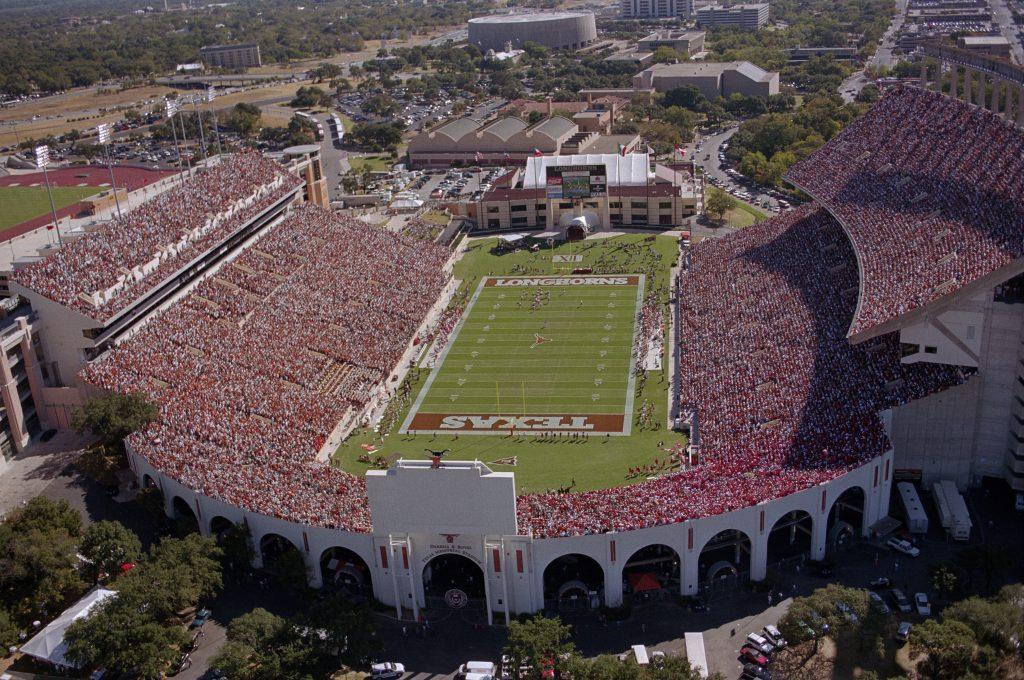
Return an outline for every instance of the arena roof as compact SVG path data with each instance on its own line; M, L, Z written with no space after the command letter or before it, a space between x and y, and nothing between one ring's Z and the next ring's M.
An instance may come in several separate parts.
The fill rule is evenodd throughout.
M594 14L591 12L584 12L562 11L560 12L540 12L513 14L492 15L470 19L468 23L485 24L500 24L519 23L540 22L565 19L570 18L578 18L588 16Z
M871 338L916 321L928 311L960 295L988 289L1024 271L1024 133L990 112L925 89L901 87L889 91L873 108L820 149L791 168L784 178L814 197L840 221L854 245L860 269L860 296L847 335L855 341Z

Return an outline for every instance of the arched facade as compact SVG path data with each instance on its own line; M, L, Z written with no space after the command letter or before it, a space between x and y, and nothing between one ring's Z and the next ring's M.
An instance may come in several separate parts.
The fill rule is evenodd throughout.
M559 559L571 555L584 555L599 566L603 577L600 585L602 604L613 607L623 603L623 582L631 556L651 545L664 545L679 557L679 592L685 596L698 593L701 576L699 568L701 551L715 535L727 530L741 532L749 538L749 578L755 581L765 578L772 529L796 512L805 513L810 522L810 558L821 559L826 553L828 515L845 491L855 486L864 494L863 517L855 529L866 536L874 522L888 513L892 453L887 454L831 481L776 500L714 516L632 531L546 539L501 533L457 534L418 533L357 533L305 525L246 511L196 493L161 473L131 452L133 469L142 481L147 475L163 488L167 515L174 516L174 497L193 507L203 533L211 533L214 517L248 526L257 555L254 566L262 566L259 546L265 535L273 533L283 537L298 550L306 564L311 586L320 587L325 576L319 560L330 548L345 548L363 560L369 572L373 598L395 608L395 614L417 615L425 602L423 571L426 564L440 553L456 552L473 561L484 575L485 599L492 605L487 609L502 618L540 611L544 608L545 570Z

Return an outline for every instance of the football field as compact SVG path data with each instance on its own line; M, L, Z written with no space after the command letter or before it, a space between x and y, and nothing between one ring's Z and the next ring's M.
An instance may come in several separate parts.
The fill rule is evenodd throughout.
M643 298L644 275L571 275L530 277L491 276L481 279L435 368L431 372L401 427L401 433L490 434L530 434L577 433L629 435L632 421L634 384L631 370L636 318Z

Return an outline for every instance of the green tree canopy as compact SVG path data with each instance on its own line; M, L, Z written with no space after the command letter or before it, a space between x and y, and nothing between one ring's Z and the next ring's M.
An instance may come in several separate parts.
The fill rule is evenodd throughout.
M101 573L116 576L122 564L138 561L141 555L141 543L136 535L119 522L103 520L90 525L85 529L79 551L90 563L87 570L94 582L98 580Z
M575 651L575 647L571 640L571 627L565 624L558 618L546 618L540 614L523 622L513 621L509 624L508 639L503 653L511 659L513 669L528 667L530 671L519 677L529 680L541 680L544 669L557 667L563 655L572 655Z
M709 190L705 200L705 212L713 219L721 221L728 211L735 207L736 203L732 196L722 191L718 190L713 191Z
M71 423L80 432L90 432L101 439L104 445L111 449L123 450L123 440L130 434L141 429L157 417L158 413L156 406L148 402L142 394L136 393L124 394L111 393L88 400L74 415Z

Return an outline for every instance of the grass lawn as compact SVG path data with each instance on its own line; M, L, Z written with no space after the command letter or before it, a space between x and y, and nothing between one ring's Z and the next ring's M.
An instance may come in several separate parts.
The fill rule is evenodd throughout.
M442 226L446 226L450 221L450 216L445 212L438 210L428 210L419 217L425 221Z
M587 439L501 433L490 435L402 434L398 431L432 371L424 368L411 371L405 398L396 398L382 422L382 432L359 431L341 445L334 456L334 464L356 474L362 474L374 464L358 460L366 455L363 444L377 446L370 458L382 457L386 461L428 458L425 449L449 449L448 458L462 460L480 459L496 471L515 471L518 492L540 491L573 484L576 491L617 486L643 480L628 477L628 469L666 459L665 449L686 439L665 429L668 385L664 369L636 377L630 436L591 436ZM645 274L645 294L653 291L661 303L667 302L669 269L677 254L677 239L666 236L627 235L531 251L522 249L500 256L493 251L498 239L475 239L455 267L455 276L461 283L453 304L466 306L484 276L531 276L567 273L574 267L592 267L597 274L624 273ZM538 349L551 353L549 360L530 367L531 380L543 380L545 375L557 375L558 391L573 394L571 398L593 410L594 379L602 379L601 389L610 386L596 369L600 357L591 357L594 348L580 329L593 321L580 318L597 300L587 301L580 311L578 295L560 315L550 314L547 330L533 330L524 326L543 324L542 315L549 315L557 298L552 290L552 303L531 314L528 306L504 363L496 356L492 359L487 371L506 369L497 377L499 391L510 405L518 399L520 405L512 410L521 411L524 382L509 371L526 355ZM579 340L575 353L568 342L553 341L531 349L534 334L556 330ZM445 362L436 370L440 381L450 376L458 387L458 372L469 362L460 357L458 364ZM449 352L473 352L479 333L456 336ZM632 313L611 319L613 330L630 335ZM542 404L540 385L527 389L527 410ZM452 390L431 395L433 388L425 395L439 406L450 404ZM553 255L581 255L583 260L569 265L551 263ZM624 376L618 376L615 409L625 402ZM474 310L467 316L467 324L486 324L493 309L481 318ZM487 377L488 386L480 387L482 399L490 399L495 387ZM514 310L520 290L512 290L505 298ZM646 407L651 416L642 422L639 413ZM607 398L601 391L598 401L613 398L610 387ZM611 374L610 361L605 361L607 374ZM667 353L662 364L667 368Z
M386 171L390 169L392 164L396 162L392 157L385 155L371 155L369 156L349 156L349 162L353 172L361 173L365 169L372 171Z
M726 212L724 219L725 223L735 228L743 228L767 219L767 216L762 212L754 208L739 200L734 198L735 203L735 207ZM708 187L708 194L722 191L716 187Z
M50 212L50 205L45 185L39 187L0 187L0 230L4 230L28 220ZM82 199L100 192L103 188L93 187L52 187L54 204L58 210Z

